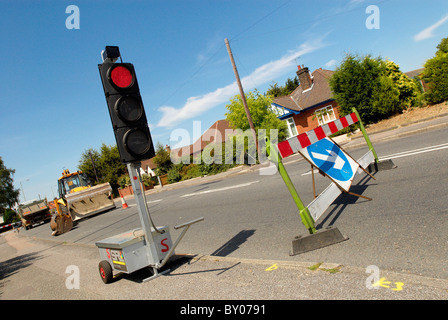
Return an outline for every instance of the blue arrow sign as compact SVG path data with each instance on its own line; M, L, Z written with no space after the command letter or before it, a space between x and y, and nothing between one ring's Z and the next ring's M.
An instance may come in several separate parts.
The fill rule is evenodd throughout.
M329 139L322 139L306 148L311 159L317 167L330 177L336 180L342 181L346 181L350 180L354 176L354 172L350 163L347 157L343 151Z

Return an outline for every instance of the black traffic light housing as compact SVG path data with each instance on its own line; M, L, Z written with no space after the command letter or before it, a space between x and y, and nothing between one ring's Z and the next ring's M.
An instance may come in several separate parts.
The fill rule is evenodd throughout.
M114 63L109 59L105 59L103 63L98 65L103 87L116 140L121 160L124 163L133 163L152 158L155 154L154 148L151 137L143 104L140 93L134 67L131 63Z

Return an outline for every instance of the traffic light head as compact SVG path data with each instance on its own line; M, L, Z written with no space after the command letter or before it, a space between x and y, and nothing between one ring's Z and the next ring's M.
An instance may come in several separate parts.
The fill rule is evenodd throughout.
M130 163L152 158L155 154L154 148L148 126L146 115L141 97L135 72L133 65L129 63L115 63L106 61L102 64L98 65L108 106L114 132L122 163Z

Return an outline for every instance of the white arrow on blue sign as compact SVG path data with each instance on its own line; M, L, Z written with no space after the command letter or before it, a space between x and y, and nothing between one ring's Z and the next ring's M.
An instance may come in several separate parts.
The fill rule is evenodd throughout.
M354 177L359 167L359 164L349 156L333 142L329 138L325 138L305 148L298 150L302 155L315 166L325 173L332 180L348 192Z

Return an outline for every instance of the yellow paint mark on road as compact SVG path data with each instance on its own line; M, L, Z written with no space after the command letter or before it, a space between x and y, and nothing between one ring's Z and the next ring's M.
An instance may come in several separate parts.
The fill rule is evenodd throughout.
M272 271L278 269L278 267L276 263L266 269L264 270L267 271Z

